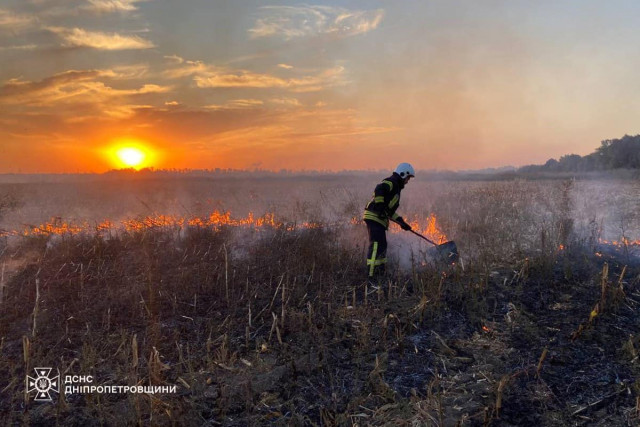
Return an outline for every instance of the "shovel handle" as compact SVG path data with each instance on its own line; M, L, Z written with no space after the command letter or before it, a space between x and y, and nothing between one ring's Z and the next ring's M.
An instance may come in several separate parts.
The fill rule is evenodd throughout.
M424 236L418 233L413 230L409 230L409 231L425 240L435 246L438 246L438 244L437 244L431 240Z
M430 243L435 246L438 246L438 244L437 244L431 240L419 233L413 230L408 230L412 233L416 235ZM399 224L398 222L392 219L390 220L394 222L394 223Z

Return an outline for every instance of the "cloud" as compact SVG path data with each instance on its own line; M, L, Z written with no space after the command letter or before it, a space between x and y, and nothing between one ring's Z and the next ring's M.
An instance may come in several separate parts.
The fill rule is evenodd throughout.
M62 104L98 104L102 102L110 102L119 98L156 93L165 93L171 90L171 87L152 84L146 84L137 89L115 89L98 80L102 78L111 78L118 75L112 70L70 70L35 82L16 79L11 79L0 87L0 104L36 106L41 107L56 107Z
M298 99L294 98L273 98L269 100L270 103L283 107L298 107L302 106L302 105Z
M279 66L278 67L285 69L293 69L294 67L290 65L282 63L277 65Z
M49 27L48 30L56 34L64 40L67 46L82 47L87 47L104 50L118 50L141 49L146 49L154 47L153 43L137 36L125 36L114 33L92 32L84 30L80 28L75 28Z
M88 4L84 5L83 9L99 13L103 13L118 12L123 13L130 12L134 11L138 9L134 4L144 1L150 1L148 0L88 0Z
M257 19L253 28L248 30L251 38L279 36L289 39L327 34L339 37L346 37L368 32L376 28L382 20L384 13L383 9L369 10L349 10L342 8L323 6L266 6L261 8L263 16Z
M184 59L176 55L166 55L163 57L171 62L178 64L180 64L184 63Z
M33 50L37 48L38 46L34 44L30 44L28 45L24 45L4 46L0 46L0 51L19 50Z
M133 64L131 65L127 65L117 66L108 71L114 74L111 76L122 80L127 79L138 79L144 77L148 73L149 69L149 64Z
M341 66L336 68L328 70L315 76L306 76L298 78L293 78L285 79L268 74L255 73L247 70L224 70L210 71L194 77L194 80L199 88L281 88L291 90L297 92L306 92L319 91L330 85L336 84L344 69Z
M208 73L215 68L206 65L201 61L187 61L175 55L173 56L166 56L164 57L174 64L181 65L178 67L169 69L164 71L164 76L173 79Z
M284 78L275 75L264 73L259 73L248 70L209 65L201 61L186 61L179 57L171 56L166 58L178 66L169 69L164 72L165 77L174 79L192 76L197 87L202 88L280 88L296 92L307 92L318 91L333 86L342 85L346 83L344 75L344 67L338 66L325 70L314 75L307 75L298 77Z
M139 111L146 109L153 109L153 106L149 105L114 105L112 106L108 106L103 109L101 113L111 118L118 119L125 119L133 116ZM96 118L90 115L85 118L91 120Z
M38 22L36 18L32 16L23 14L18 14L4 9L0 9L0 30L8 30L13 32L23 30Z
M224 104L220 105L210 105L203 107L209 110L237 110L252 109L261 107L265 104L263 101L254 99L237 99L235 100L231 100Z

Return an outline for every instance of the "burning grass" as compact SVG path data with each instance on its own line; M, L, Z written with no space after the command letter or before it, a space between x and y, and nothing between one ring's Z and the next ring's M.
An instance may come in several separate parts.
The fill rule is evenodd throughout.
M457 240L466 259L465 268L423 262L418 253L409 269L392 268L386 285L373 293L363 279L365 231L361 224L301 220L296 223L269 216L202 216L203 223L163 218L104 229L24 235L6 248L0 261L12 271L2 275L0 323L3 418L14 423L84 423L162 425L324 424L329 425L409 423L420 425L565 424L600 422L617 425L637 422L638 371L639 269L622 256L618 248L598 242L602 257L571 226L573 204L563 196L568 190L563 182L552 189L561 200L548 202L549 211L528 213L526 204L540 201L548 190L538 189L526 198L519 195L527 183L465 191L464 209L444 199L438 203L438 227ZM36 366L55 366L62 375L93 375L100 384L133 385L177 385L177 395L62 395L52 404L35 403L24 392L23 378ZM418 218L430 218L427 213L416 213ZM516 212L502 212L515 204Z

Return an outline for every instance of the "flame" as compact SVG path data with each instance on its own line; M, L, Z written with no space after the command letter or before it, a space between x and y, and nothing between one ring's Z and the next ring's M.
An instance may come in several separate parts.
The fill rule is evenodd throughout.
M54 217L49 221L39 225L28 225L22 230L6 231L0 230L0 237L9 236L24 236L71 235L89 232L94 232L99 234L120 231L132 232L155 228L211 227L215 229L225 226L237 227L272 228L283 228L288 231L299 229L317 229L331 224L309 221L287 223L277 220L274 213L268 213L258 216L251 212L245 217L234 218L229 211L220 211L216 210L207 217L195 217L187 218L175 215L160 215L147 216L142 218L126 219L116 222L109 219L91 223L87 221L74 223L67 221L63 221L61 217ZM438 227L434 214L421 221L417 219L410 222L413 230L428 237L435 242L440 243L447 241L447 237ZM352 217L348 223L352 225L362 224L362 220Z
M86 221L77 223L63 221L60 217L54 217L49 221L36 226L30 225L21 231L0 231L0 237L9 236L25 236L72 235L89 232L94 232L99 234L119 231L134 232L157 228L209 227L219 229L224 226L237 227L272 228L283 228L288 231L303 229L321 228L325 225L318 222L302 221L304 222L287 223L277 220L274 213L267 213L258 217L251 212L246 217L238 218L233 218L230 212L221 212L216 210L207 217L195 217L187 218L174 215L158 215L132 219L126 219L116 222L107 219L97 223L90 223Z
M448 241L447 236L442 231L437 224L437 220L435 215L431 213L422 223L417 219L408 222L411 226L413 230L428 237L431 240L439 244L441 244Z
M491 330L491 329L484 325L483 324L482 329L485 332L490 332Z
M563 244L560 244L558 248L558 250L562 251L563 249L564 251L565 247Z
M611 240L613 241L603 239L599 239L598 242L601 244L617 246L623 247L626 246L640 246L640 240L631 240L627 238L624 237L619 240L621 241L615 240Z

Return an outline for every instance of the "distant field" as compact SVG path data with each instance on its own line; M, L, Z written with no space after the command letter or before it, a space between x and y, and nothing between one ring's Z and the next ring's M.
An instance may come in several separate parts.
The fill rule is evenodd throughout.
M11 423L113 424L119 421L144 425L263 424L332 425L410 423L421 425L484 425L605 423L612 426L637 423L640 398L637 325L640 320L640 182L632 180L434 181L415 179L402 193L400 213L432 238L444 237L457 243L463 262L447 266L417 237L391 226L390 241L391 269L377 292L365 282L366 227L358 220L381 174L293 177L215 177L120 179L0 184L0 195L9 201L0 220L0 338L0 415ZM26 394L24 377L43 365L59 370L60 374L91 375L102 385L176 386L176 394L56 393L53 404L33 402L34 393Z
M75 182L0 184L0 194L11 194L18 205L0 218L0 230L22 231L54 221L75 224L98 224L106 220L116 222L169 215L180 218L208 217L213 212L227 212L235 219L272 214L279 220L286 222L318 221L331 225L345 224L354 219L359 219L375 185L384 174L285 177L241 177L181 178L115 179L78 178ZM515 250L535 246L542 230L557 239L557 228L562 221L570 220L572 238L598 238L613 241L625 238L631 241L640 240L640 180L576 181L572 180L458 181L430 181L418 178L410 183L402 194L400 213L422 224L431 214L436 216L438 225L449 238L454 238L469 249L467 255L494 250L507 257L513 255Z

